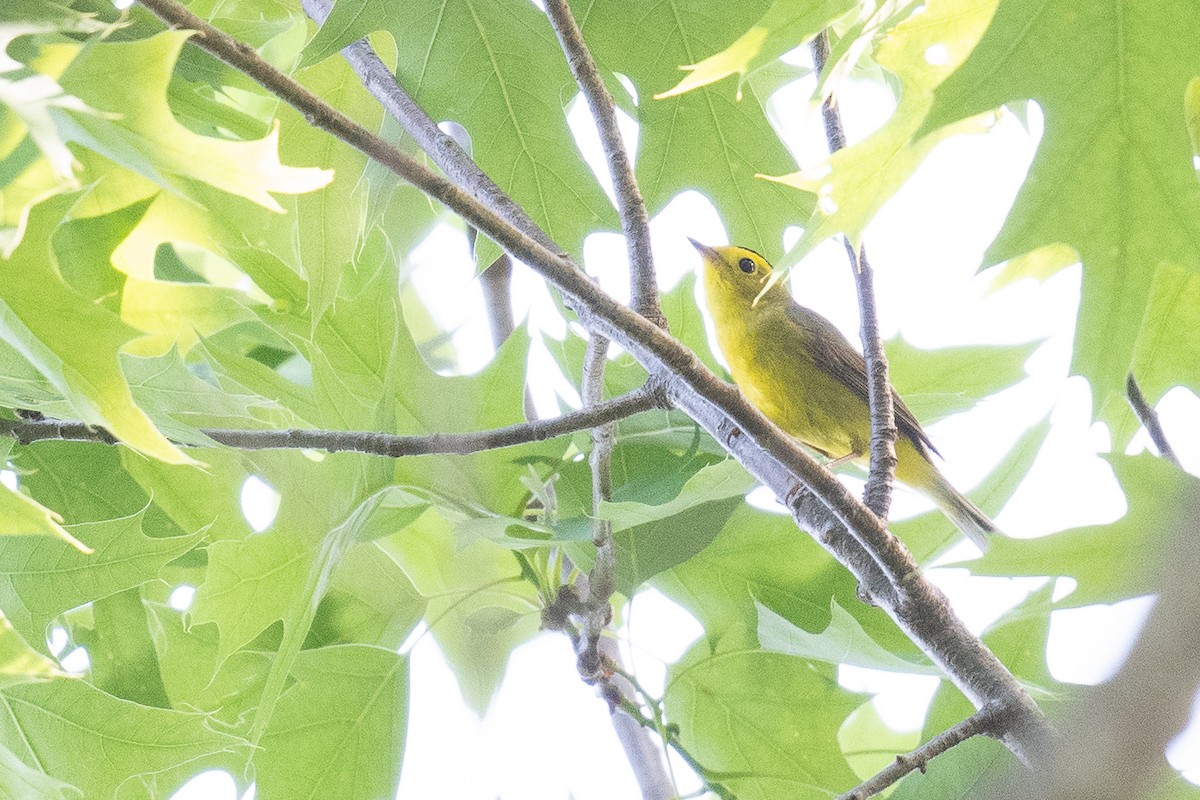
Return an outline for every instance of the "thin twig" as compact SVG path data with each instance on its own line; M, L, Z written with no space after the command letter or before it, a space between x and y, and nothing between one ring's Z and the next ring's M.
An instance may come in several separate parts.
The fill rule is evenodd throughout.
M647 211L634 174L633 168L618 127L615 104L599 72L566 0L546 0L546 12L567 59L569 67L591 110L609 166L626 243L630 269L631 305L635 311L661 327L666 327L666 320L660 308Z
M743 465L789 505L801 526L831 551L857 556L846 562L862 585L868 585L881 574L898 592L879 604L977 707L995 701L1021 708L1003 742L1026 763L1040 758L1045 740L1053 731L1026 690L951 610L943 595L922 576L910 553L889 533L879 518L738 392L707 369L697 356L655 325L595 287L582 271L537 229L523 210L488 180L447 136L451 148L438 150L439 142L425 135L414 137L448 173L464 181L464 188L447 181L351 121L261 59L253 49L231 39L172 0L142 0L145 6L173 26L201 31L191 42L216 55L304 114L309 121L350 144L454 211L555 286L586 327L620 344L649 372L663 377L671 400L721 442ZM862 553L881 566L874 570L862 563Z
M1003 717L1002 707L990 704L985 706L970 717L934 737L910 753L896 756L894 761L874 776L851 790L838 796L835 800L864 800L882 792L911 772L918 770L924 773L930 760L974 736L992 734Z
M1179 467L1180 463L1163 431L1158 414L1146 401L1134 376L1131 372L1127 378L1127 394L1129 402L1135 414L1150 436L1161 457Z
M611 617L611 598L614 591L614 576L616 557L612 537L612 523L600 517L601 505L611 499L611 464L615 433L614 424L609 423L592 427L590 463L592 476L593 524L593 539L596 549L595 561L588 575L586 600L587 612L584 617L579 664L580 673L585 680L594 681L603 675L603 665L599 650L599 640ZM609 343L603 336L591 334L584 357L582 389L584 409L603 403L604 374Z
M869 404L871 425L869 473L863 496L864 504L882 520L887 520L897 462L895 447L898 434L895 419L887 362L880 337L872 272L864 245L856 252L847 237L844 244L855 277L861 324L860 331L867 371ZM835 98L830 93L821 105L828 145L831 155L846 146L846 136ZM813 41L811 47L815 67L818 75L825 69L830 53L828 30L823 30Z
M496 429L466 433L439 433L416 436L393 435L373 432L301 429L259 430L200 428L203 435L223 445L245 450L286 449L317 449L329 452L355 452L392 458L430 454L463 455L540 441L611 423L622 418L651 409L666 407L660 381L652 379L641 388L604 403L562 415L556 418L516 424ZM25 445L44 440L62 440L117 444L117 440L107 431L79 422L48 419L35 421L0 419L0 436L11 437Z

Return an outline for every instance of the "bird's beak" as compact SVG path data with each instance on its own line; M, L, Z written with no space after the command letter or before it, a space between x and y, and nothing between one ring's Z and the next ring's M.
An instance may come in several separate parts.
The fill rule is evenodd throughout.
M701 255L707 259L719 260L719 256L715 249L688 237L688 240Z

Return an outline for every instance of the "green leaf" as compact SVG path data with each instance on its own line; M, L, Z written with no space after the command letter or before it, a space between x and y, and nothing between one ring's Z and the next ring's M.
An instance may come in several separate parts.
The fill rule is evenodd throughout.
M4 616L0 614L0 686L15 682L66 677L55 662L31 648Z
M0 744L16 753L28 766L40 768L54 778L77 786L87 798L166 798L195 773L207 767L225 767L242 741L210 729L203 715L147 707L112 697L80 680L62 679L49 682L13 686L0 690L0 700L5 712L0 718Z
M696 616L703 626L710 642L721 642L721 647L756 647L759 600L811 631L823 630L830 622L830 600L846 573L814 542L796 527L790 517L765 512L744 504L734 512L717 538L696 556L655 578L654 584Z
M166 31L150 38L129 42L94 43L83 49L59 80L65 89L107 114L103 116L75 114L60 118L68 137L168 189L190 195L190 181L199 181L274 211L284 211L271 193L294 194L317 190L331 181L333 174L325 169L286 167L280 163L277 151L278 128L259 141L234 141L195 134L175 119L167 102L167 91L175 61L191 33L186 31Z
M147 706L171 708L163 682L158 657L148 626L149 618L138 588L123 591L95 601L91 610L94 625L88 629L75 624L71 630L73 640L88 651L91 684L112 695Z
M615 532L671 518L699 505L733 497L742 497L755 485L755 481L736 460L730 458L702 468L688 479L678 494L667 502L655 506L637 502L602 502L599 516L610 521Z
M260 701L266 677L271 665L271 654L260 651L243 650L228 659L217 668L218 635L214 626L192 626L185 629L182 613L164 605L148 604L148 609L155 623L152 628L165 688L174 708L205 712L223 730L233 733L248 733L253 711Z
M0 601L14 627L29 641L43 643L47 624L59 614L87 602L101 599L152 580L167 563L191 550L203 538L204 532L166 538L150 538L143 533L144 511L129 516L101 522L90 522L67 526L72 534L94 548L94 555L84 555L66 543L46 538L0 537Z
M77 418L89 423L104 426L118 438L143 453L173 463L190 463L190 459L172 445L134 403L127 383L119 368L118 352L139 334L110 312L71 289L53 267L49 244L51 235L76 200L76 195L57 195L31 209L19 244L0 265L0 337L31 363L71 405Z
M952 0L933 0L923 5L921 13L901 23L889 32L874 56L878 64L900 78L899 104L887 123L865 139L846 147L813 166L771 180L805 191L818 198L812 221L806 225L802 238L791 251L790 264L830 237L842 231L857 247L864 228L888 199L904 184L936 144L954 134L985 130L982 120L969 120L919 138L917 131L933 103L935 87L963 62L982 35L994 9L994 0L969 4ZM938 63L933 65L927 55L933 47L940 47ZM839 92L837 84L824 86L825 91Z
M1200 189L1192 162L1193 148L1183 108L1190 81L1200 72L1200 54L1192 47L1189 32L1200 25L1200 11L1193 4L1054 0L1002 0L984 37L961 68L937 89L935 104L923 128L928 131L1017 99L1036 99L1045 115L1045 132L1028 175L1005 224L983 258L987 266L1052 243L1073 246L1083 261L1083 283L1072 370L1090 379L1098 408L1122 391L1157 271L1169 261L1193 274L1200 266Z
M258 789L266 795L299 798L333 797L368 800L395 796L402 760L408 705L408 659L387 649L362 645L342 645L305 651L296 660L292 674L296 682L282 695L263 742L264 752L256 759Z
M220 388L189 371L176 349L160 356L147 358L123 356L121 362L138 405L154 418L159 427L176 441L207 445L212 442L199 429L204 428L279 429L299 426L301 420L275 400L248 392L231 380L223 380ZM212 452L205 452L204 457L207 463Z
M831 620L825 630L817 634L807 632L765 606L759 605L758 639L763 649L812 660L823 661L834 665L847 664L874 669L907 673L941 675L940 671L928 663L916 663L901 658L883 648L869 636L858 621L833 600L831 604Z
M837 744L837 732L848 715L862 699L838 687L836 681L817 672L803 659L758 651L739 651L705 658L703 642L670 671L665 703L669 719L680 726L682 742L714 779L728 786L739 797L748 800L784 797L828 799L830 786L853 786L854 778Z
M602 68L629 77L640 98L636 111L641 124L636 169L639 185L651 216L659 212L679 193L692 188L710 197L722 216L730 240L769 255L780 251L784 227L805 222L813 206L810 198L777 185L754 178L757 173L780 173L793 169L796 164L766 119L763 108L766 98L759 98L751 86L743 85L741 102L733 86L704 86L669 99L653 100L653 96L668 89L678 81L677 65L699 63L705 53L720 52L764 15L768 7L766 0L717 5L699 0L647 5L636 15L617 0L596 0L579 19L585 38ZM630 46L631 41L645 43L648 30L656 32L654 46Z
M721 80L735 73L739 78L739 87L750 71L767 65L812 37L832 21L854 7L852 0L826 0L814 2L796 3L791 0L775 0L758 21L727 48L694 64L681 67L688 75L670 90L656 95L655 100L672 97Z
M886 342L886 351L892 383L918 419L927 424L970 408L981 398L1011 386L1025 377L1024 364L1042 342L1034 342L1020 345L976 346L921 350L899 338Z
M6 486L0 486L0 536L17 536L32 535L56 537L85 553L93 552L88 546L74 538L68 531L61 526L62 518L58 513L43 506L24 494L10 489Z
M314 324L336 300L341 277L352 261L364 237L369 185L363 181L368 157L326 132L313 126L299 113L287 109L282 112L283 153L299 162L317 164L333 170L334 178L330 184L315 192L296 195L291 201L301 267L308 284L308 301L311 306ZM369 130L378 131L383 114L382 107L366 89L344 59L334 58L299 71L293 77L318 96ZM397 180L392 176L386 176L389 183Z
M1176 528L1178 511L1200 492L1200 481L1167 462L1151 456L1127 457L1113 455L1108 458L1126 496L1129 511L1115 523L1080 528L1033 540L997 539L984 558L971 562L972 573L985 575L1068 576L1079 582L1077 588L1058 603L1058 607L1072 607L1098 603L1108 603L1154 592L1159 559L1167 556L1165 536Z
M388 0L339 0L305 52L304 63L312 64L334 54L345 45L375 30L389 30L397 43L399 60L396 71L399 81L434 120L453 120L464 126L473 138L472 154L477 163L507 191L560 246L579 253L584 236L594 230L615 228L614 210L580 156L566 123L564 108L576 91L564 58L547 20L535 6L498 0L446 3L427 0L399 11ZM476 259L486 266L499 252L489 248Z

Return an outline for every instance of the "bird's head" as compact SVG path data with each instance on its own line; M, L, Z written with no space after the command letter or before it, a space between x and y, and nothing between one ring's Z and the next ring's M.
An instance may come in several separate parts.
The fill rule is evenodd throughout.
M748 306L753 304L767 286L772 272L772 267L762 255L750 249L737 246L710 247L688 238L702 257L705 289L711 299L720 296L724 299L743 302Z

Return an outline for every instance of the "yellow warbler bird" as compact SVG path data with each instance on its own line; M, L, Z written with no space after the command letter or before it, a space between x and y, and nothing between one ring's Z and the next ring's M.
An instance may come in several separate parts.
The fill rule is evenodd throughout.
M811 448L835 459L848 458L865 462L870 440L868 385L864 359L826 318L798 304L780 282L763 291L773 269L764 257L751 250L735 246L709 247L689 239L701 254L707 306L715 324L718 342L735 380L748 399L781 428ZM898 460L896 478L930 497L954 524L980 548L986 548L985 534L997 532L995 524L977 507L949 483L933 463L932 454L937 452L910 410L892 388L895 421L899 432L895 447Z

